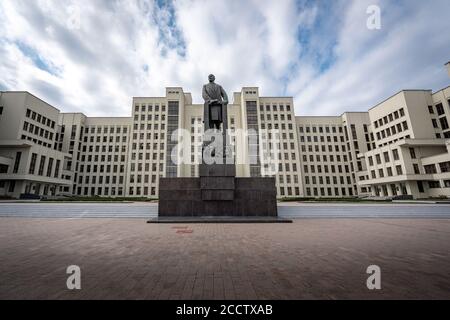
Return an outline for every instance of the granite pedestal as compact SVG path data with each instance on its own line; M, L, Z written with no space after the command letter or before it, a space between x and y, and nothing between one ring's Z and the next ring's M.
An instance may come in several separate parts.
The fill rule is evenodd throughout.
M275 178L269 177L261 177L237 178L235 165L219 164L210 165L202 164L199 168L200 178L161 178L159 186L159 217L272 217L277 218L277 208Z

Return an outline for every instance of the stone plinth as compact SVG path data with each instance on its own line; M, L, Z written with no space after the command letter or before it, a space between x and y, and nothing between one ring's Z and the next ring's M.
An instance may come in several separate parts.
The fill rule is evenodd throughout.
M161 178L159 188L159 217L170 217L235 216L243 217L247 216L276 217L277 213L275 178L265 177L235 178L235 165L200 165L200 178Z

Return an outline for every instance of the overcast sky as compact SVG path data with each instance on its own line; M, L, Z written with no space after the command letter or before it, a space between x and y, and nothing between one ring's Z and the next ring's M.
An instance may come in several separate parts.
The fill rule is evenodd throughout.
M190 1L102 0L0 0L0 90L27 90L65 112L82 112L90 116L129 116L132 96L164 96L166 86L182 86L186 92L191 92L195 103L201 103L201 88L211 72L230 94L244 86L258 86L262 96L293 96L297 115L338 115L345 111L364 111L402 89L429 89L438 90L450 84L444 65L450 58L450 0L407 0L393 1L371 0L325 0L321 1L259 0ZM381 10L381 30L367 29L367 7L377 5Z

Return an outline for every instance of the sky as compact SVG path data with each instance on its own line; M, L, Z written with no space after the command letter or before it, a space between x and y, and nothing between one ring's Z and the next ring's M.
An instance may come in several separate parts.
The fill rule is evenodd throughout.
M64 112L82 112L89 116L130 116L133 96L165 96L165 87L183 87L185 92L191 92L195 103L202 103L201 88L212 72L230 96L245 86L259 86L261 96L293 96L296 115L339 115L346 111L364 111L403 89L430 89L434 91L447 87L450 83L444 64L450 60L450 0L424 0L271 0L176 0L172 1L120 0L0 0L0 90L29 91ZM373 5L380 9L380 19L374 16Z

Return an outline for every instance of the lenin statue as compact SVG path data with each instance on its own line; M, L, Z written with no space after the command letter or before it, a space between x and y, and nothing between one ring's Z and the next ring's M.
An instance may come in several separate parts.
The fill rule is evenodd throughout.
M219 85L215 83L215 76L211 74L208 78L209 79L209 83L203 86L202 96L205 102L204 105L204 130L205 134L214 130L219 133L222 128L221 136L222 136L221 148L213 148L212 152L210 153L212 157L225 158L230 154L227 148L229 142L227 134L228 126L227 108L228 102L228 97L224 89ZM203 143L203 150L208 146L207 139Z
M227 111L228 97L224 89L219 85L215 83L215 76L211 74L208 78L209 78L209 83L203 86L203 90L202 95L205 102L204 105L204 120L205 132L210 129L215 129L220 130L220 125L223 124L223 131L226 132L227 128Z

